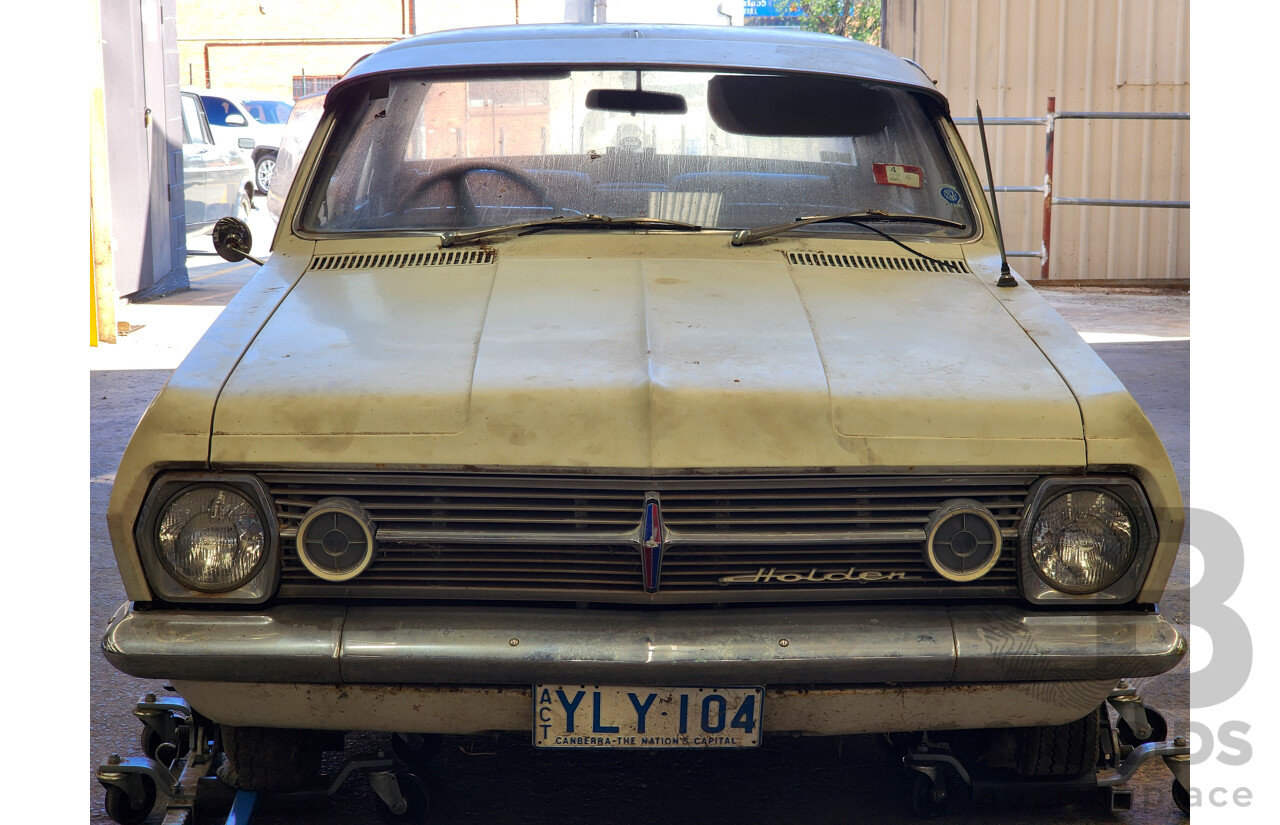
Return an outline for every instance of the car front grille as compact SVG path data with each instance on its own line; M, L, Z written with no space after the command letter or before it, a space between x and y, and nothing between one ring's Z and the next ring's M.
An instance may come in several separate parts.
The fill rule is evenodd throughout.
M1017 595L1016 529L1034 475L893 476L721 475L653 477L456 474L285 472L259 472L274 498L283 549L282 598L349 598L523 600L674 604L820 600L997 598ZM296 553L297 527L311 506L330 496L356 500L375 521L378 552L367 570L346 582L328 582L310 575ZM945 502L960 498L978 501L992 513L1001 527L1005 548L995 569L974 582L948 582L929 568L922 555L926 527L932 514ZM644 540L660 538L660 564L646 591ZM663 528L647 536L642 533L647 502L655 503Z

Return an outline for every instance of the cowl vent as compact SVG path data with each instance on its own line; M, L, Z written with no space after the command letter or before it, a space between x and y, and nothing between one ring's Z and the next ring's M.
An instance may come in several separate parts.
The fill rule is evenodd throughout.
M944 260L934 261L919 257L878 256L787 252L788 264L795 265L880 270L972 273L964 260Z
M428 266L445 266L491 264L496 259L493 250L479 249L469 249L408 253L370 253L331 255L321 255L314 258L309 269L315 271L385 268L402 268Z

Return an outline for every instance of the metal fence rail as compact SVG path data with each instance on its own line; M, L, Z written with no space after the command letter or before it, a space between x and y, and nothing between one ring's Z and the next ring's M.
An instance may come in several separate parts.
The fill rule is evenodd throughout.
M1006 251L1008 257L1038 258L1041 262L1040 280L1049 279L1052 208L1057 205L1072 206L1094 206L1189 209L1189 201L1084 198L1055 197L1053 187L1054 147L1056 121L1070 119L1127 120L1190 120L1189 113L1121 112L1102 112L1056 111L1056 97L1048 97L1047 115L1040 117L983 118L984 124L994 126L1046 126L1045 174L1043 186L994 186L995 193L1040 193L1044 199L1044 214L1042 232L1042 248L1038 251ZM956 125L978 125L978 118L955 118Z

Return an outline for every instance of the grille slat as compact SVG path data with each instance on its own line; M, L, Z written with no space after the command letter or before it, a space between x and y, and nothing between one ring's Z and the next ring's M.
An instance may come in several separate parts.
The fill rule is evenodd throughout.
M1016 594L1015 529L1034 477L1008 474L911 476L691 475L663 477L266 471L258 474L273 495L284 548L280 596L306 598L399 598L566 599L634 603L669 603L813 600L991 598ZM301 518L320 499L338 496L356 499L377 525L379 552L367 571L350 581L331 583L316 579L300 564L293 546ZM934 510L954 498L976 499L991 511L1003 529L1007 548L994 570L974 583L951 583L934 574L922 557L924 530ZM639 531L646 493L658 493L666 531L660 591L644 593ZM722 577L753 577L763 570L800 577L849 571L871 578L854 582L811 581L796 585L720 584Z

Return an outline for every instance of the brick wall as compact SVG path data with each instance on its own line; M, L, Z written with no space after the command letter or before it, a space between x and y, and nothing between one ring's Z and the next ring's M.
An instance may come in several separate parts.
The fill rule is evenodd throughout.
M516 13L517 3L513 0L416 0L417 33L491 25L507 25L516 23ZM564 0L519 0L519 24L558 23L576 19L574 13L589 15L591 5L579 2L574 6Z
M177 13L180 39L215 40L260 40L281 38L300 39L374 37L399 37L406 33L404 17L408 3L402 0L177 0ZM431 0L416 0L416 5L429 5Z
M185 85L248 91L274 98L292 100L294 76L342 75L358 58L404 36L413 27L408 0L260 0L177 0L178 63L181 82ZM430 4L430 0L416 0L417 5Z
M216 88L258 93L272 99L291 100L293 95L292 77L297 76L342 75L360 57L381 47L377 42L343 45L214 45L209 48L209 67L210 85ZM201 43L187 48L185 44L180 50L180 71L182 84L205 88L204 49Z
M446 84L433 88L430 105L425 111L426 117L409 150L409 157L418 159L538 154L545 150L550 108L546 101L546 85L544 81L539 88L531 88L528 100L492 101L480 84ZM526 85L538 87L537 80Z
M243 90L291 100L294 78L305 72L309 76L342 75L358 58L412 32L421 33L476 26L514 24L528 24L591 20L593 0L403 0L177 0L179 70L183 85ZM614 5L619 19L669 19L673 22L722 22L723 15L715 13L716 6L737 7L742 0L663 0L665 13L650 7L650 0L618 0Z

